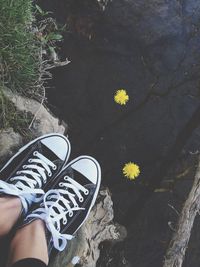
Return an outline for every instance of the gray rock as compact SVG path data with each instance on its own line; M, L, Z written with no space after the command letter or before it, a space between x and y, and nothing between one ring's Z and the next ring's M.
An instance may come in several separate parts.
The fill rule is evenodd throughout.
M54 261L50 265L50 267L70 267L74 266L73 261L74 257L80 258L79 265L85 267L95 267L100 254L99 245L102 241L109 240L119 241L124 238L124 231L120 231L119 225L115 225L113 222L114 213L113 215L113 203L109 192L106 188L106 190L101 190L96 204L93 208L87 220L77 233L75 238L71 241L69 241L67 248L63 252L58 254Z
M12 156L13 152L22 145L22 138L19 133L15 133L12 128L8 128L10 129L3 130L0 134L0 162L2 162L6 159L5 158Z
M37 136L53 132L59 133L63 134L65 131L65 126L60 124L58 118L55 118L46 107L37 101L33 99L30 99L26 97L16 94L9 90L5 90L4 93L14 104L18 110L23 111L28 113L29 111L33 116L33 120L30 126L30 128L36 137Z

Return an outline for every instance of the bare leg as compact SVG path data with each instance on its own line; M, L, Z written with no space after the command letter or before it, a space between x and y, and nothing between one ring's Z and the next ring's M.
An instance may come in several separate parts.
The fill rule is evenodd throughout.
M7 197L0 197L0 237L1 237L9 233L9 232L17 221L21 213L21 210L22 208L20 199L17 197L13 197L9 196Z
M46 240L45 231L45 226L43 222L39 219L38 219L25 226L17 231L11 243L10 249L9 264L10 265L11 265L20 260L28 258L35 258L40 260L46 264L48 264L49 259L48 258L48 253Z

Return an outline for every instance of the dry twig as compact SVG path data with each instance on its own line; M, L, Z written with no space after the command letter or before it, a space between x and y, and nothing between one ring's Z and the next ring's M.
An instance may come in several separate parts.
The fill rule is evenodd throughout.
M177 228L169 245L165 258L163 267L181 267L183 263L186 251L190 237L192 228L193 226L194 220L200 208L200 157L199 157L198 161L198 166L196 172L195 179L191 190L182 210L178 223Z

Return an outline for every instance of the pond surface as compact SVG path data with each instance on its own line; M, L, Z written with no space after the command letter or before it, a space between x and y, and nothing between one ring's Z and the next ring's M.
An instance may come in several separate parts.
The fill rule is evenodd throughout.
M50 87L47 91L50 108L62 119L68 123L68 134L72 144L72 158L82 154L88 154L96 157L102 166L103 176L103 184L111 189L115 213L115 221L124 225L128 231L128 238L122 243L112 246L108 244L102 245L102 254L98 266L113 266L160 267L172 232L167 221L177 221L177 216L168 205L174 205L180 209L191 185L193 172L187 172L181 181L170 186L166 185L166 177L174 181L176 174L185 170L193 161L189 152L199 150L200 138L200 33L200 2L195 0L166 1L162 0L114 0L108 3L103 11L95 1L67 0L41 1L40 5L47 10L51 10L59 23L67 25L68 31L64 33L64 40L60 52L62 58L69 58L72 62L65 67L54 69L53 74L54 79L48 83ZM129 161L137 162L141 169L141 174L135 182L131 182L125 179L122 174L122 167ZM200 245L197 240L192 243L193 249L192 256L187 257L184 267L199 267L200 258L198 252ZM116 90L121 88L126 89L129 95L130 99L126 106L119 106L112 100ZM164 182L167 190L158 190Z

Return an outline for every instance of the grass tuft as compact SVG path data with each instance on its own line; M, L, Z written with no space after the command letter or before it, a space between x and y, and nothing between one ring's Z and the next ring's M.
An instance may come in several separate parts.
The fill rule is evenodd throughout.
M6 86L15 91L22 92L26 93L26 91L34 87L39 78L39 70L41 64L39 58L40 44L39 44L31 27L34 20L32 13L32 0L0 0L0 71L0 83Z

